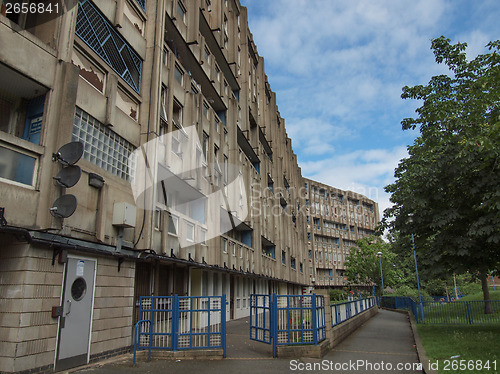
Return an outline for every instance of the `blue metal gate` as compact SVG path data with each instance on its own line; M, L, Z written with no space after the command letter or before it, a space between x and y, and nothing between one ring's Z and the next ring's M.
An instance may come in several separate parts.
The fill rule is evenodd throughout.
M271 344L271 304L271 295L264 295L252 294L250 297L250 339L269 344Z
M312 344L317 345L326 338L325 311L324 297L316 294L308 295L262 295L252 294L250 307L250 339L268 344L272 344L273 348L273 356L276 357L276 347L279 345L295 345Z
M150 361L152 350L170 350L174 351L196 349L222 348L224 358L226 354L226 295L218 296L175 296L154 296L140 297L140 307L139 312L140 320L136 323L134 333L134 365L136 360L136 352L140 350L148 350L148 357Z

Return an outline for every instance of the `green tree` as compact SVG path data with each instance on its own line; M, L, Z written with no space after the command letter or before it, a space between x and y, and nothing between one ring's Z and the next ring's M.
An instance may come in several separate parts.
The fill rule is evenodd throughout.
M414 234L419 258L419 263L437 274L466 273L477 274L481 280L484 299L489 300L487 277L489 270L498 270L500 261L500 173L499 169L500 133L500 41L489 42L489 51L468 62L465 52L466 43L451 44L449 39L441 37L431 41L437 63L445 63L450 71L449 75L433 76L428 84L403 88L402 98L420 100L423 105L416 110L417 117L402 120L403 130L419 128L421 134L408 149L409 157L402 160L395 172L396 181L384 189L390 193L393 206L384 212L384 222L387 227L398 232L402 238ZM485 313L491 313L491 303L485 302Z
M396 282L398 274L394 265L395 254L390 251L390 245L384 242L379 238L374 236L370 236L358 240L355 246L350 248L349 254L346 258L345 265L346 270L345 274L350 284L368 284L375 283L381 288L381 281L380 260L376 253L382 252L382 263L384 287L393 286Z

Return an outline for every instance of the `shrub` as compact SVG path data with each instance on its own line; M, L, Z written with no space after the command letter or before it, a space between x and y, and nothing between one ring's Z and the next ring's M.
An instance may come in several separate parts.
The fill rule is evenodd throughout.
M386 296L405 296L410 297L416 300L419 298L418 289L415 289L410 287L406 285L403 285L396 289L388 295L386 292ZM428 294L425 290L421 289L421 293L422 297L423 300L430 299L431 299Z
M340 289L330 289L329 292L330 297L330 301L342 301L347 300L348 292Z

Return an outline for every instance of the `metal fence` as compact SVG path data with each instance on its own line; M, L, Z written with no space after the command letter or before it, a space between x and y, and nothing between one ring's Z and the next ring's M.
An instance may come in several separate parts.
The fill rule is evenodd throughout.
M326 332L324 306L324 297L315 295L277 295L277 345L310 344L316 344L326 338Z
M331 309L331 322L332 326L335 326L350 319L358 314L375 306L376 304L374 297L369 297L347 302L335 304L330 305Z
M192 349L222 348L224 357L226 353L226 296L209 296L205 297L195 296L175 296L156 296L140 297L140 307L139 312L140 320L136 323L134 333L134 365L136 358L136 352L142 350L148 350L148 358L150 361L152 350L170 350L174 351Z
M424 301L420 302L408 297L397 297L383 296L380 300L380 306L393 309L402 309L410 311L414 316L417 323L424 324L493 324L500 323L500 300L480 301L457 301L447 302L443 300L435 301ZM486 303L490 304L492 313L485 314Z
M324 297L316 294L308 295L262 295L252 294L250 297L251 304L250 319L250 339L273 345L273 356L276 356L276 347L279 345L288 345L317 344L326 339L325 306Z

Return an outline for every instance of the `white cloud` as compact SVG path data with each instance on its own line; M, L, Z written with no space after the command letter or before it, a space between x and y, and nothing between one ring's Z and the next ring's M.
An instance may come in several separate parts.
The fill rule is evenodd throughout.
M389 195L384 191L384 187L394 181L394 170L398 165L401 159L408 156L407 151L405 147L397 147L389 150L383 149L375 149L357 150L353 152L341 155L334 156L317 161L311 161L301 162L300 165L304 176L311 179L345 190L350 190L364 195L378 202L381 213L391 205L389 201Z
M418 0L367 0L345 1L317 0L239 0L250 9L259 8L258 17L253 17L250 10L250 28L259 53L265 60L265 68L272 90L276 92L280 113L285 118L287 130L305 176L344 189L352 189L378 200L381 212L390 205L388 196L382 188L393 181L393 172L400 159L406 156L406 144L411 143L416 132L402 132L400 123L403 118L415 116L414 109L419 106L418 102L401 99L402 87L406 85L426 84L432 76L447 73L447 66L436 64L431 48L431 39L444 35L454 42L460 41L469 43L468 57L473 58L483 51L488 41L498 38L498 22L500 11L497 0Z
M321 155L334 153L335 148L334 143L338 141L343 137L352 136L352 133L347 129L322 120L318 118L310 117L305 118L292 118L286 122L287 133L293 139L293 147L301 150L306 155Z

